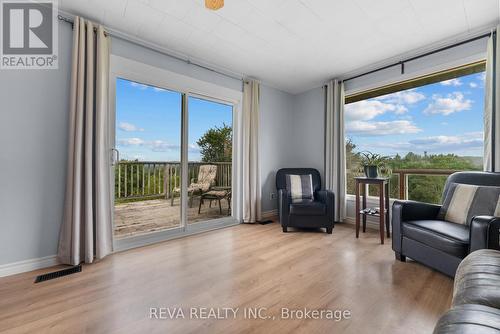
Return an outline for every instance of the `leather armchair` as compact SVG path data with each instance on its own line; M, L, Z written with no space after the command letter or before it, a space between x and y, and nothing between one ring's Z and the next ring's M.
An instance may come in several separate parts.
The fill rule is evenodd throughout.
M469 225L457 224L438 219L438 214L441 206L437 205L412 201L404 201L396 200L393 205L392 214L392 225L393 233L392 246L397 260L404 261L408 257L453 277L459 264L470 252L480 249L500 249L499 240L500 218L496 217L482 216L473 217ZM461 172L452 174L447 180L443 194L443 200L451 183L456 183L489 186L500 186L500 173L476 172Z
M305 168L286 168L278 170L276 177L276 187L278 191L278 204L279 218L284 232L287 232L288 227L311 228L325 228L330 235L334 226L334 212L335 208L333 192L326 190L321 190L321 180L319 172L315 169ZM314 200L310 202L292 203L290 191L286 187L286 174L303 175L311 174L313 182Z

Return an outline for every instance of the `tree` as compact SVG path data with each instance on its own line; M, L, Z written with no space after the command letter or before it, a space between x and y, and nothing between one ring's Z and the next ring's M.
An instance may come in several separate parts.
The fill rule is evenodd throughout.
M200 148L201 157L203 162L229 162L232 158L232 128L224 123L221 128L217 126L206 131L200 139L198 139L197 144Z

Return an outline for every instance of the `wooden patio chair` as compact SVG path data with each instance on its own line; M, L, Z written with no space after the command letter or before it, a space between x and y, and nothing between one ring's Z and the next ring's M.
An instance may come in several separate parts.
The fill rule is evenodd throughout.
M198 178L196 179L192 179L188 188L189 207L191 208L193 203L193 196L200 195L205 192L209 191L212 186L215 185L215 181L217 172L217 165L202 165L199 167ZM171 206L173 206L175 196L181 192L180 187L177 187L172 190L171 197Z

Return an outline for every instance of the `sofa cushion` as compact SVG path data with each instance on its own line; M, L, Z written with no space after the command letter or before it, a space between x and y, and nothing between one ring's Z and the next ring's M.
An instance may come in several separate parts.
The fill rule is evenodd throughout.
M470 304L479 304L496 308L500 308L500 252L493 250L483 249L474 252L467 256L460 264L455 277L454 288L453 305Z
M499 333L500 329L500 310L490 307L479 305L468 304L466 305L460 305L453 308L443 315L439 320L434 329L434 334L460 333L461 334L488 334Z
M290 205L290 215L298 215L317 216L326 215L326 205L317 201L313 201L306 200L297 202Z
M444 200L443 205L437 218L456 223L469 225L472 217L480 215L495 216L500 215L500 187L490 186L480 186L465 184L451 183L448 187L448 191Z
M465 257L468 253L469 241L469 230L468 226L439 220L415 220L415 221L402 222L402 234L408 238L418 241L426 245L442 251L451 255L461 258Z

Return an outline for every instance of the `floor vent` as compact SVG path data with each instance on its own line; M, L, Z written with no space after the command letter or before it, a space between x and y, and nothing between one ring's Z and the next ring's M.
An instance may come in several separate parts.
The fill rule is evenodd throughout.
M258 223L262 225L266 225L272 223L274 222L271 220L263 220L265 221L261 221Z
M77 265L70 268L57 271L37 276L35 282L33 283L38 283L68 275L80 272L82 271L82 267L81 265Z

